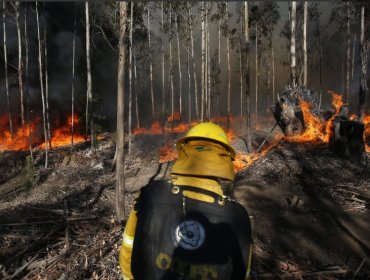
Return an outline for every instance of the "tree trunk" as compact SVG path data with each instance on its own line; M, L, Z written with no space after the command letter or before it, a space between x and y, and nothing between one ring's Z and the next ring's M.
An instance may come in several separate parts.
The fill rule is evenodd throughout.
M42 102L43 112L43 126L44 132L45 152L45 168L49 167L48 166L48 139L47 126L46 121L47 123L46 112L46 106L44 90L43 77L42 53L41 52L42 48L41 43L40 28L39 17L38 6L38 2L36 2L36 13L37 23L38 43L38 52L39 70L39 74L40 86Z
M303 57L304 55L303 64L303 85L306 89L307 85L307 25L308 7L308 2L306 1L304 1L304 11L303 30Z
M365 5L363 4L361 8L361 35L360 39L361 49L361 79L360 83L359 100L359 112L358 117L359 121L363 122L363 119L365 112L367 93L368 89L367 84L367 67L368 53L369 49L368 44L365 39Z
M231 107L231 74L230 55L230 43L229 32L227 31L226 43L227 45L227 55L228 75L228 84L227 103L227 115L228 113L227 120L227 125L228 129L230 127ZM225 5L226 25L228 29L229 20L228 19L228 4L226 1Z
M6 25L5 17L6 15L6 3L4 0L3 5L3 36L4 62L5 84L6 90L7 104L9 123L9 127L12 138L14 134L13 130L13 126L11 110L10 105L9 85L8 80L8 70L7 51L7 44Z
M251 123L250 102L250 89L249 56L250 43L249 36L249 18L248 3L246 0L244 3L244 23L245 55L245 69L244 73L245 77L245 84L246 106L246 125L247 149L250 153L252 151L251 138L250 131Z
M258 26L256 23L255 30L255 70L255 125L257 125L258 115L258 99L259 81L259 76L258 53Z
M134 81L135 99L135 103L136 121L136 127L139 128L140 128L139 110L138 101L138 94L137 77L137 67L136 58L134 55L133 59L134 67Z
M190 129L191 121L191 116L192 110L191 101L192 103L191 96L191 83L190 66L190 56L188 51L187 53L187 65L188 83L188 119L189 127ZM189 41L190 43L190 40Z
M197 77L195 65L194 50L194 41L193 22L193 18L191 9L190 2L187 2L188 11L189 19L190 36L191 44L191 55L193 71L194 87L194 94L195 106L196 118L199 119L199 108L198 103L197 84Z
M27 9L25 6L24 13L24 33L25 53L25 81L26 101L26 108L27 122L28 128L29 148L31 160L32 164L34 162L32 146L32 132L30 122L30 118L29 97L28 76L28 58L29 52L28 43L27 22Z
M175 115L174 114L174 90L173 71L173 63L172 58L173 60L172 53L172 6L170 2L169 11L169 25L170 23L169 32L169 50L170 68L170 78L171 96L171 116ZM171 123L171 128L173 128L173 120Z
M18 42L18 75L19 89L20 95L21 115L21 119L22 127L25 123L24 101L23 80L23 73L22 52L22 42L20 26L19 19L20 14L19 13L19 9L20 3L21 2L17 1L15 3L16 23Z
M207 29L206 27L207 41L207 74L208 72L207 78L208 90L207 88L208 96L208 102L207 113L208 121L210 120L211 116L211 71L211 59L210 54L211 56L210 47L210 40L209 35L210 37L209 22L209 16L211 8L211 2L207 2L207 7L208 5L207 12L207 19L206 23Z
M272 54L271 52L272 62L272 90L273 104L275 104L275 65L274 54L274 50L272 46L271 50Z
M239 58L239 62L240 80L240 115L242 121L243 113L243 78L242 61L241 44L239 44L238 48ZM242 28L241 27L240 32L242 32ZM241 22L240 20L240 24L242 24Z
M72 79L71 98L71 148L73 148L74 144L74 100L75 82L75 57L76 49L75 45L76 39L76 28L77 30L76 21L76 2L74 5L74 31L72 45Z
M347 44L347 48L346 52L347 54L346 73L346 85L344 97L344 103L348 103L348 99L350 94L350 78L351 56L350 47L351 43L350 36L350 4L351 3L347 2Z
M95 138L94 125L93 108L93 104L92 81L91 74L90 43L90 33L89 10L89 3L85 1L85 5L86 27L86 53L87 75L87 88L86 121L86 137L88 134L88 123L90 120L91 149L95 151ZM91 112L89 116L89 106Z
M205 4L202 0L201 5L201 73L202 77L201 82L201 122L203 122L204 118L204 109L205 89L205 42Z
M161 24L162 29L161 32L161 43L162 61L162 120L164 123L165 117L165 67L165 62L164 43L164 2L162 2ZM164 127L163 125L162 123L162 127Z
M48 72L48 64L47 45L47 33L46 24L46 20L45 18L44 27L44 59L45 83L45 97L46 117L47 131L48 137L48 141L49 149L53 148L52 147L51 142L51 134L50 121L49 102L49 91ZM44 10L45 8L45 2L44 4Z
M182 79L181 64L181 60L180 45L179 34L178 19L178 15L175 15L175 26L176 30L177 46L178 62L179 80L179 109L180 117L182 114Z
M134 3L132 0L130 3L130 33L129 58L129 91L128 122L128 150L128 154L131 154L132 136L132 71L133 65L132 60L133 54L133 15Z
M291 83L293 88L297 88L296 69L296 20L296 1L292 1L291 4L291 39L290 54L291 74Z
M126 30L127 2L120 2L119 7L120 12L119 27L119 54L118 69L117 102L117 126L116 171L116 214L118 222L123 222L125 218L125 197L124 162L124 106L125 84L125 52L126 48L125 44Z
M150 88L151 96L152 114L152 118L154 121L155 117L155 104L154 95L153 76L153 66L151 50L151 32L150 13L150 9L149 4L148 2L147 15L148 33L148 44L149 52L148 50L149 55L149 59L150 77Z
M354 76L355 62L354 64L355 58L355 53L356 45L356 41L357 37L355 33L355 35L353 41L352 57L352 61L351 74L351 80L353 80Z

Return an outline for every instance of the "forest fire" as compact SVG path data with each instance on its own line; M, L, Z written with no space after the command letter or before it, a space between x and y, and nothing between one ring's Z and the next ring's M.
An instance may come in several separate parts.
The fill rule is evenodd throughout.
M30 123L30 125L26 124L15 129L14 131L13 138L7 127L7 116L0 117L0 128L2 132L0 135L0 151L8 151L6 150L20 151L29 149L30 143L30 135L33 148L45 149L45 143L39 143L40 135L35 135L40 128L37 127L41 125L41 119L37 118ZM51 147L54 148L65 146L71 144L71 137L72 117L70 116L67 121L66 124L52 131L51 136ZM85 141L85 137L79 133L75 130L73 139L74 143L79 143ZM80 121L78 116L74 114L74 128L78 127Z
M338 94L331 91L327 91L332 95L332 105L335 109L333 116L327 121L311 113L311 109L312 105L308 102L304 100L300 100L300 106L302 111L305 124L306 127L304 133L296 136L288 137L287 140L293 142L319 142L328 143L332 134L333 121L336 115L338 114L341 107L343 105L342 96Z

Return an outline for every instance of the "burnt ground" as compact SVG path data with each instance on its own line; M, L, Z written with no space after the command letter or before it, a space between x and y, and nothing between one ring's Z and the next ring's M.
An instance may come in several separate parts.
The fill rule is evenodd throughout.
M238 173L231 194L247 208L252 221L254 242L253 270L259 279L353 279L367 279L370 274L370 214L369 210L370 196L370 166L358 166L338 156L326 145L291 143L282 141L248 168ZM95 155L83 144L75 147L72 151L68 148L51 151L49 168L43 169L44 160L41 152L35 152L35 167L28 163L27 152L5 152L0 155L0 279L119 279L118 254L121 241L122 227L114 221L115 186L113 160L115 148L112 140L106 139L101 141ZM164 144L163 136L140 136L135 139L131 155L126 158L126 209L127 215L139 190L155 174L159 179L167 177L172 163L158 164L158 147ZM242 140L235 139L236 146L243 150ZM255 139L256 145L264 138L259 133Z

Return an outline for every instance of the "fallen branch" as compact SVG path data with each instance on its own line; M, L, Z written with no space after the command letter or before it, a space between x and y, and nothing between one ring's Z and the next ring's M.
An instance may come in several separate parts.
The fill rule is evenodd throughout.
M337 268L339 269L330 270L326 270L309 272L296 271L298 272L290 272L282 274L282 278L290 278L298 276L315 276L329 274L346 274L348 271L346 269L342 268ZM260 277L268 278L272 278L276 277L276 275L272 273L265 273L267 274L262 274L258 276Z

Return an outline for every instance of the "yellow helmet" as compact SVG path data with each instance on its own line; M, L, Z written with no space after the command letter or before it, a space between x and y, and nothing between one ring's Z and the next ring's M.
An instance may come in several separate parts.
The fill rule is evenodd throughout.
M209 122L204 122L196 125L189 130L185 136L181 138L176 142L176 146L177 150L181 149L182 144L189 140L193 140L200 139L210 140L218 143L225 147L230 154L232 160L236 159L235 158L235 150L231 146L227 135L223 129L219 125Z

